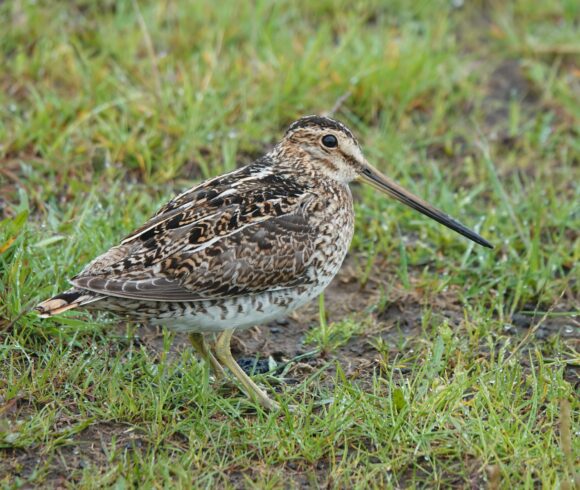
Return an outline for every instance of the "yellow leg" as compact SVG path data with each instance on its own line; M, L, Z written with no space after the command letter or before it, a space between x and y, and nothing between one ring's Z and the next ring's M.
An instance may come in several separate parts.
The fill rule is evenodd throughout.
M232 356L230 349L230 342L233 334L233 330L225 330L217 339L215 345L215 353L220 362L231 371L243 386L248 396L256 401L268 410L275 410L279 409L279 405L270 399L265 392L252 381L240 367Z
M206 342L202 334L198 333L193 333L189 335L190 341L192 345L198 353L205 361L210 363L211 367L213 368L214 374L216 379L221 379L225 377L225 372L223 368L216 359Z

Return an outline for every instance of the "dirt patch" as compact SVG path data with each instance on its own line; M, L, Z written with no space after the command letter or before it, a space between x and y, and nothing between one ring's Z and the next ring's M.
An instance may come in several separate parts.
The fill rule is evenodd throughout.
M487 87L488 93L484 101L484 107L490 107L491 111L487 114L486 123L494 126L501 122L506 122L508 119L508 103L515 99L520 101L524 107L531 109L538 106L540 102L540 95L537 90L530 82L522 70L521 63L517 60L512 59L501 62L490 75Z
M127 450L140 450L143 444L141 439L134 429L123 424L108 423L96 423L62 441L60 446L48 454L41 445L36 445L26 449L11 448L7 449L0 449L0 475L11 475L13 479L27 480L38 472L44 474L44 485L49 488L67 488L76 481L73 475L89 467L105 467L108 463L108 457L107 453L114 440L116 448L123 448Z
M549 343L552 338L560 337L571 349L577 352L580 348L580 323L576 317L564 314L569 308L560 309L555 309L548 315L541 313L533 313L534 305L529 305L520 311L513 314L509 322L504 325L504 335L512 336L519 340L529 338L530 342L523 347L523 353L544 343ZM580 367L579 363L568 362L564 369L564 379L573 386L576 390L580 389ZM527 355L520 355L520 363L527 368L531 368Z

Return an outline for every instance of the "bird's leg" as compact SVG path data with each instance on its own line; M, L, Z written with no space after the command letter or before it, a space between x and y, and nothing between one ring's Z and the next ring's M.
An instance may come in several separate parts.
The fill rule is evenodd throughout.
M259 387L252 380L241 368L233 357L230 350L230 342L233 334L233 330L229 329L220 334L215 343L215 353L220 362L231 371L234 376L238 379L243 386L248 396L258 402L265 408L269 410L275 410L279 409L279 405L268 397L266 393Z
M210 364L213 369L216 380L225 378L225 372L223 368L214 356L201 333L193 333L188 336L192 345L198 353L205 361L210 363Z

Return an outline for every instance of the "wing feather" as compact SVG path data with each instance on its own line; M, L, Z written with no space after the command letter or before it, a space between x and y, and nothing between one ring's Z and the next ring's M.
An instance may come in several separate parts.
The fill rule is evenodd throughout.
M141 275L133 274L82 276L72 279L71 283L75 286L98 293L112 296L155 301L195 301L260 293L267 290L282 289L310 282L307 269L314 252L315 232L303 215L285 215L254 224L214 243L202 250L175 254L166 258L164 264L155 277L147 277L149 271L143 270Z
M309 213L304 210L315 196L304 182L293 181L291 177L277 175L267 163L258 161L250 166L202 184L178 196L159 211L146 223L116 246L90 263L71 283L80 288L107 295L156 301L190 301L258 293L275 288L291 287L309 280L306 271L313 254L317 230L308 219Z

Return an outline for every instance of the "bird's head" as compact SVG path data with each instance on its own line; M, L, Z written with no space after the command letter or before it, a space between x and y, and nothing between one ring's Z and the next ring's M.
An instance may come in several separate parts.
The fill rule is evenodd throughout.
M279 146L283 153L300 155L299 161L308 166L310 170L321 176L346 184L358 178L368 183L375 188L483 246L491 248L491 244L476 233L399 185L372 166L366 159L358 142L352 133L345 125L331 118L313 115L304 117L291 124Z
M315 173L345 183L352 181L357 177L359 168L365 161L361 148L350 130L341 123L330 118L317 116L306 116L296 121L289 127L281 144L287 147L290 151L294 150L302 155L303 164L310 166Z

